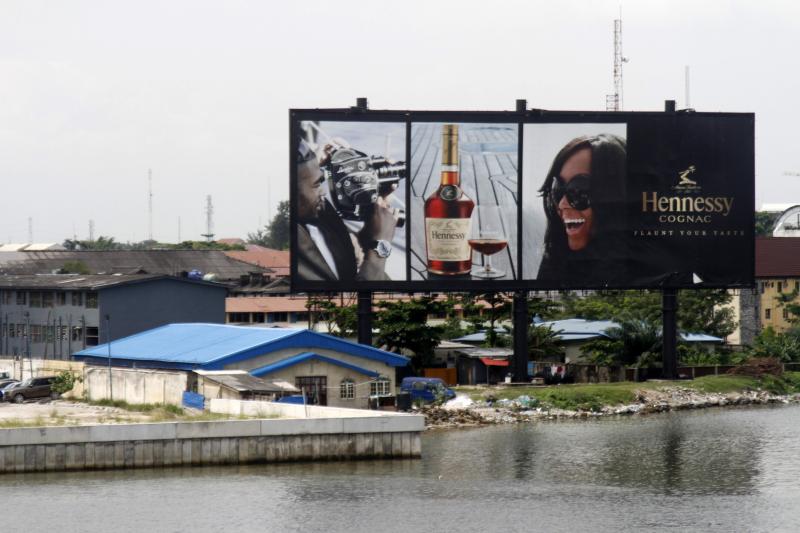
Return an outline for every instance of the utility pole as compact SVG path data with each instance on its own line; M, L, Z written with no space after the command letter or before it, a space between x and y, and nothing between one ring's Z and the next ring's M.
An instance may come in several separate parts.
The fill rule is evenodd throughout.
M107 346L107 350L108 358L107 356L108 373L109 395L109 400L113 401L113 389L112 370L111 357L112 359L111 350L111 337L110 318L110 314L105 314L106 324Z

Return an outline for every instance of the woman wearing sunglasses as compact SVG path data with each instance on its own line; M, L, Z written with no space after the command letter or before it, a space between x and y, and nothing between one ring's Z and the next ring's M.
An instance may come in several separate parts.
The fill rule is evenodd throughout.
M623 280L625 257L624 247L625 213L626 141L612 133L574 138L558 152L543 184L539 191L543 199L544 209L548 223L544 239L544 252L537 279L558 280L565 286L588 283L603 286Z

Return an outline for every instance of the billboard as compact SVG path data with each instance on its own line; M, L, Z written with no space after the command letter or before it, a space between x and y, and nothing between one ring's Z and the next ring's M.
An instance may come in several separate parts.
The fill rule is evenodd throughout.
M318 110L290 110L292 287L296 291L432 291L746 287L754 282L754 115L741 113L477 112Z

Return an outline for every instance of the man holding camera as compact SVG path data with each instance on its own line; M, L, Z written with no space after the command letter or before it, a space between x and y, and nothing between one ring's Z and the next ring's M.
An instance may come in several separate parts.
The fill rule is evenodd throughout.
M379 197L364 220L364 225L357 235L351 234L338 213L325 198L323 186L325 179L315 152L305 141L301 140L298 146L297 158L298 228L297 263L299 277L306 280L317 281L346 280L350 279L372 281L389 279L385 271L385 263L392 251L391 244L397 223L397 216L384 197Z

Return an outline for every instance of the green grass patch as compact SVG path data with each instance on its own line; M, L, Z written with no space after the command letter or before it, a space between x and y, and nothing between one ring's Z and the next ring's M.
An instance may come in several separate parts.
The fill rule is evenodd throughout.
M706 393L723 393L740 392L748 390L754 390L759 388L759 379L747 376L729 375L707 376L685 381L679 383L680 386Z

